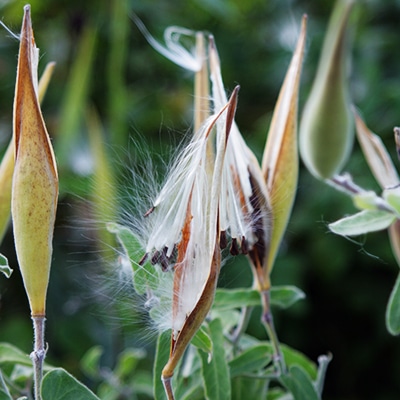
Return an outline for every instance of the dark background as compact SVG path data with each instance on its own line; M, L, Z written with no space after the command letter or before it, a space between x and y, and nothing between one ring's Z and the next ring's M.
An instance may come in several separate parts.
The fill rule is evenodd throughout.
M258 157L262 154L271 115L298 33L302 13L309 15L307 48L301 87L300 110L308 94L333 1L246 0L128 1L31 1L33 23L37 45L41 50L40 72L47 62L56 60L57 67L43 104L43 111L59 162L60 202L54 240L54 259L48 296L47 339L50 344L49 361L66 369L80 377L79 360L84 352L93 345L100 344L106 348L104 363L112 366L117 353L128 345L148 347L148 366L152 359L151 350L155 334L143 316L139 300L118 282L110 270L113 256L107 246L108 238L92 227L111 218L104 210L93 178L93 159L88 134L87 112L93 109L100 121L115 180L111 196L104 201L115 206L115 210L107 208L111 215L121 208L127 212L137 210L137 201L130 197L133 182L130 169L145 159L147 153L154 154L155 169L168 158L191 124L192 100L192 76L154 52L128 16L134 10L155 37L161 40L164 28L172 24L214 33L221 58L224 80L228 91L241 84L237 121L242 133ZM351 241L329 234L326 224L356 210L348 198L317 181L302 167L296 203L283 245L272 275L272 284L294 284L306 292L307 298L285 312L274 310L279 339L316 360L320 354L332 353L324 394L324 399L398 399L400 391L400 341L386 331L384 318L386 304L398 271L385 231ZM400 122L398 114L400 107L399 29L400 3L393 0L360 2L352 16L353 55L350 82L352 97L370 128L381 136L394 158L395 152L392 130ZM10 280L0 278L0 341L8 341L30 353L32 342L28 305L14 256L11 228L0 248L16 270ZM0 143L4 149L11 135L11 118L18 45L18 41L2 29L0 37ZM362 187L378 190L356 143L346 169ZM243 260L227 263L221 278L221 286L239 286L252 283L250 273ZM19 1L0 2L0 16L13 32L19 32L24 2ZM79 65L79 49L86 35L92 37L96 34L92 61L88 49ZM252 334L265 337L256 314L249 328ZM73 69L81 71L82 81L73 87ZM112 20L118 5L122 8L122 17Z

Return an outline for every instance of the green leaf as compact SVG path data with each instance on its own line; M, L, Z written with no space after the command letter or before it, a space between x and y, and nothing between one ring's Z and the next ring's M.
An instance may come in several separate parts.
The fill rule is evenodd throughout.
M212 400L227 399L231 398L231 386L228 366L225 359L224 340L223 329L221 321L218 318L209 323L209 328L211 337L213 344L213 351L212 358L210 361L206 353L200 351L200 355L202 363L202 375L204 383L205 399Z
M382 200L374 191L364 191L362 192L354 195L352 198L354 206L360 210L378 210Z
M254 377L250 377L240 376L232 379L232 396L231 400L241 400L245 399L258 400L265 400L267 397L269 380L265 378L261 379L255 379Z
M88 376L92 378L96 378L98 376L100 367L100 359L103 353L103 349L102 346L94 346L85 353L80 362L82 371Z
M144 359L146 355L146 351L143 349L127 348L119 355L118 359L117 364L114 370L114 374L121 380L125 379L133 374L137 366L138 362L142 359Z
M14 399L2 390L0 388L0 400L12 400Z
M264 344L260 344L253 347L249 348L244 351L238 356L233 359L229 362L229 365L231 377L235 377L240 375L249 373L257 371L266 367L272 360L272 355L271 346Z
M342 219L328 225L331 231L336 234L344 236L353 236L381 230L388 228L393 223L396 218L393 214L385 211L375 210L365 210L358 213Z
M13 271L9 266L8 264L8 260L4 255L0 254L0 272L2 273L8 278L10 277Z
M215 309L213 307L210 314L211 320L220 319L222 323L224 331L224 334L229 336L234 328L240 323L242 316L241 311L243 310L237 308L231 309Z
M306 297L304 292L300 289L294 286L274 286L270 289L271 299L271 304L278 306L284 309L288 308L299 300L303 299Z
M153 374L149 371L143 371L142 369L138 369L135 373L131 378L132 382L130 387L134 390L135 393L140 394L145 394L150 400L153 396Z
M161 378L162 371L167 362L169 357L170 349L171 332L170 330L160 333L158 337L156 348L155 363L154 361L153 375L154 383L153 381L154 392L154 396L155 400L165 400L166 398L164 388L162 383Z
M138 239L128 227L114 223L109 223L107 226L108 230L116 235L119 241L131 263L133 270L133 283L136 292L141 295L146 294L148 289L155 290L159 287L159 269L155 268L151 263L146 263L142 266L137 262L140 258L139 254L142 250L142 247L139 242Z
M191 341L191 344L201 350L208 354L211 354L213 349L212 342L210 337L203 326L201 326Z
M286 364L289 368L296 365L302 367L314 381L317 379L317 367L315 363L302 353L284 344L280 344L280 348L284 357ZM256 346L264 346L268 349L270 354L274 353L273 352L273 347L269 341L261 341L252 336L247 334L243 334L240 339L239 344L240 348L245 349L250 349Z
M266 398L268 400L293 400L293 396L289 393L287 393L287 391L280 387L274 387L269 390Z
M25 385L27 380L32 378L33 373L33 369L32 365L28 366L18 364L14 364L12 370L12 374L11 372L10 378L14 383L21 384L21 387Z
M260 305L261 303L260 293L256 290L249 288L243 288L239 289L217 289L213 305L213 309L223 310Z
M41 391L43 400L55 400L53 399L62 400L100 400L97 396L75 378L62 368L56 368L47 373L43 378Z
M183 359L178 374L175 379L176 387L174 393L176 399L187 400L204 399L204 395L203 382L201 377L202 367L200 355L200 351L193 346L189 346Z
M399 188L397 184L396 187L392 188L385 189L383 193L383 197L387 202L387 203L395 209L397 213L400 213L400 186Z
M27 366L32 366L32 362L29 356L17 348L8 343L0 343L0 365L7 364L5 363L19 364Z
M285 361L288 367L297 366L301 367L313 380L317 379L317 368L315 363L302 353L286 345L282 344L281 343L280 347L282 351Z
M388 330L390 334L395 335L400 335L400 274L399 274L389 299L386 310L386 325Z
M2 371L0 369L0 400L12 400L12 397L7 387L3 377Z
M295 400L319 400L320 398L315 389L312 381L309 376L300 366L294 366L290 368L289 374L281 376L280 380L287 389L292 393Z
M217 289L213 306L214 309L219 310L226 310L236 308L257 306L261 305L261 299L260 294L258 291L251 288L242 288L240 289ZM278 306L282 308L287 308L299 300L305 298L305 293L295 286L276 286L271 288L270 292L271 296L271 304Z

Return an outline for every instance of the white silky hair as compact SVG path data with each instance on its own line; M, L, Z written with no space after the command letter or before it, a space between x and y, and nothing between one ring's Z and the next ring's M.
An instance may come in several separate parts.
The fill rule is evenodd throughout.
M214 114L206 120L201 128L185 146L180 148L162 186L153 177L156 168L134 168L131 183L134 191L121 195L132 198L136 204L133 210L125 209L122 213L122 224L129 227L143 247L143 254L139 254L136 260L129 260L123 252L119 251L119 261L115 267L123 271L133 265L137 268L146 268L146 263L142 266L137 262L145 252L150 256L155 251L164 252L168 262L174 264L173 253L175 247L182 239L182 231L185 225L190 233L184 258L175 266L175 270L182 266L181 282L175 285L179 292L174 292L174 272L172 268L162 273L160 265L155 265L158 282L157 288L150 289L140 303L144 309L148 309L154 325L160 330L171 329L176 333L181 329L187 317L197 303L209 276L217 233L217 214L220 219L220 229L228 231L232 238L245 238L252 246L257 239L252 231L255 221L251 218L259 218L263 220L263 226L268 226L268 210L263 210L254 217L251 196L254 195L251 179L256 181L260 196L264 196L267 203L267 196L261 183L262 178L260 168L253 154L244 141L235 123L231 127L228 141L226 142L226 117L225 112L228 100L223 85L217 53L215 51L214 68L212 73ZM173 27L165 32L166 48L158 44L148 32L141 21L134 16L135 22L155 49L175 63L189 70L198 71L197 62L201 66L202 60L198 60L179 43L181 35L194 35L191 31ZM215 141L216 155L210 160L207 154L207 140ZM243 193L243 199L238 197L237 184ZM188 221L188 210L190 210L190 221ZM147 217L142 217L150 209ZM121 272L121 277L129 276ZM267 237L271 232L264 232ZM210 161L214 165L209 168ZM178 300L174 306L174 299Z
M223 182L224 189L221 192L221 203L227 204L227 208L223 209L220 216L221 220L221 230L229 232L232 239L239 239L246 238L250 247L255 244L256 239L254 235L253 228L255 222L252 219L253 206L251 202L251 197L254 193L251 183L251 179L256 180L260 188L264 188L262 173L256 158L245 142L235 122L233 122L227 145L225 164L223 170L224 177ZM210 77L212 84L212 88L214 107L218 108L228 100L225 91L221 71L219 58L214 40L211 36L210 55ZM262 217L265 221L265 229L270 228L271 222L269 209L265 210L259 210L265 213ZM268 203L268 195L266 188L260 193L256 195L263 196ZM238 184L242 192L238 195ZM266 237L270 235L270 232L265 232Z
M167 248L167 256L171 253L173 248L182 242L186 248L177 250L184 251L184 257L174 266L176 277L174 284L177 292L173 293L173 302L172 329L175 334L181 330L188 315L192 312L202 293L210 272L216 241L218 194L220 188L221 144L218 145L216 159L209 160L207 154L207 141L213 138L211 131L221 117L226 105L219 113L208 118L204 124L194 136L193 140L186 148L172 169L160 194L155 203L154 215L150 214L148 219L153 219L153 226L157 228L150 235L147 247L148 251ZM213 171L212 177L206 171ZM210 162L215 164L210 166Z
M185 69L195 72L201 70L202 60L197 57L193 48L189 50L184 47L180 42L182 36L194 37L195 33L194 31L184 28L173 26L167 28L164 33L164 39L166 46L163 46L152 36L143 23L134 13L131 17L148 42L155 50L174 63Z

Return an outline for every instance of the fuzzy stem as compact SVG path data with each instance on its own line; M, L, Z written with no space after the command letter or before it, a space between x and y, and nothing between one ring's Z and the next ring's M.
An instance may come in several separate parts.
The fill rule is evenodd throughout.
M349 174L344 174L342 175L336 175L326 180L326 183L347 194L351 196L354 195L363 193L365 190L359 186L355 184L352 178Z
M354 182L349 174L346 173L342 175L336 175L324 181L328 184L333 187L337 190L343 192L353 198L356 195L361 194L366 192L366 190L354 183ZM380 210L389 212L394 214L395 210L382 198L378 196L375 201L375 206Z
M175 399L172 387L172 376L168 377L163 377L162 375L162 380L165 392L167 395L168 400L175 400Z
M261 292L262 304L262 322L266 330L272 345L273 349L273 361L276 369L279 376L287 373L287 369L283 355L280 349L279 341L276 333L274 325L273 318L270 308L270 290L264 290Z
M45 320L45 316L41 315L42 316L32 316L34 331L34 349L30 356L32 360L34 368L34 400L41 400L41 384L43 373L43 365L46 354L45 341L44 343Z

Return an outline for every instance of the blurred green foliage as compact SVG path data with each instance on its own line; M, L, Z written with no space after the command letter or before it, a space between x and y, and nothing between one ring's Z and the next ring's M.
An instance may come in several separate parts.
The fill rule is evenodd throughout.
M148 351L136 368L151 372L155 334L144 314L142 300L132 294L129 276L113 274L109 243L100 225L124 209L126 213L139 209L129 194L135 191L130 168L152 156L154 166L165 163L192 123L192 92L190 76L153 51L130 19L130 14L135 11L155 37L161 39L164 29L171 24L214 33L221 58L225 84L229 88L241 84L237 122L255 153L261 155L273 106L294 46L303 12L309 15L308 46L302 81L300 107L308 95L333 1L299 0L186 0L115 1L31 0L32 16L37 46L41 49L40 72L48 61L57 61L56 70L43 105L43 113L53 140L59 165L61 195L55 238L55 252L48 297L47 340L50 344L48 359L53 365L61 365L77 377L95 385L79 368L79 359L93 345L103 346L102 365L114 368L119 352L128 347L142 347ZM350 200L314 179L305 170L301 172L297 199L286 237L272 275L273 284L297 285L308 297L285 312L275 309L276 326L280 340L314 359L322 353L332 352L333 360L328 370L324 399L396 399L400 390L400 342L386 332L384 320L386 303L398 272L385 232L373 234L353 242L328 234L327 224L354 210ZM396 54L400 41L398 30L400 3L396 0L364 0L353 15L353 60L351 68L351 91L354 101L371 129L380 135L395 157L392 129L398 123L400 71ZM0 248L16 270L10 280L0 279L0 341L8 341L29 353L31 346L31 325L28 305L16 265L11 229ZM4 30L0 34L0 145L5 150L11 134L11 120L18 42ZM220 280L222 286L236 287L252 281L245 259L227 261ZM346 168L362 187L378 190L357 145ZM90 142L103 137L104 151L108 156L109 187L117 187L111 192L92 184L99 180L96 162L105 155L93 152ZM0 16L13 32L19 32L24 2L2 0L0 4ZM266 338L255 314L248 331L253 335ZM144 207L151 205L151 194L142 190ZM143 152L148 146L150 157Z

